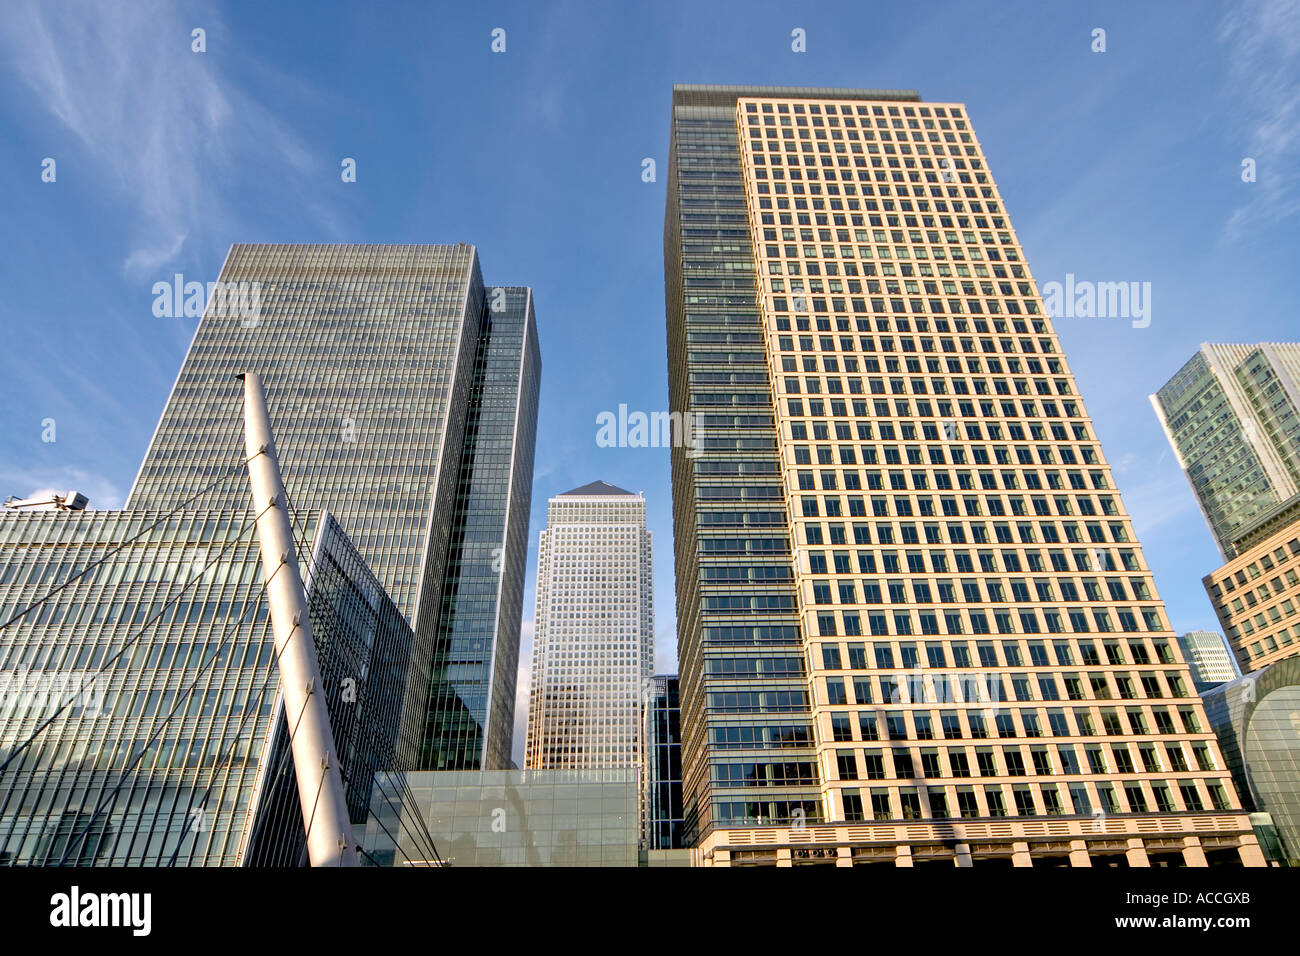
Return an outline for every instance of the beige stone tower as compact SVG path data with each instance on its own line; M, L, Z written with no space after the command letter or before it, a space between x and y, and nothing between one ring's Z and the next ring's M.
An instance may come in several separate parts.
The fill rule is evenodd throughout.
M1263 864L1110 470L964 106L891 91L676 87L665 243L671 409L694 414L704 453L673 452L685 813L699 863L986 866Z

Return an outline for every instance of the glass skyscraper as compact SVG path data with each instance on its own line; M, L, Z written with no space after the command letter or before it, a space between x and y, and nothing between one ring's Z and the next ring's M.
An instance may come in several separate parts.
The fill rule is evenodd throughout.
M326 681L354 679L350 689L327 688L332 706L365 704L368 732L353 765L365 769L489 769L508 766L540 367L531 295L524 287L484 287L472 246L235 245L220 274L221 286L257 289L257 308L234 312L209 301L123 512L17 512L0 515L0 605L5 621L62 583L62 590L0 630L0 673L8 678L5 710L0 711L0 762L14 758L0 777L0 850L10 862L89 861L126 864L286 862L287 842L258 832L266 853L250 849L274 788L275 676L244 462L240 371L259 371L263 381L306 579L317 589L340 579L309 557L320 512L331 514L317 557L352 555L347 576L367 598L343 602L312 594L312 617ZM14 752L51 710L35 689L106 665L113 667L95 683L96 707L66 710L21 753ZM400 618L411 630L404 662L400 658ZM348 736L337 747L346 765Z
M540 379L540 364L531 292L527 287L497 287L489 291L477 344L438 634L434 651L434 671L420 767L428 769L506 769L511 765L514 710Z
M1239 555L1239 539L1264 516L1300 493L1300 343L1263 343L1259 344L1205 344L1152 398L1153 406L1226 560Z
M924 102L911 91L679 86L674 89L665 237L670 409L695 416L703 453L673 449L673 468L685 817L698 862L709 864L1066 865L1194 865L1263 862L1113 481L963 104Z

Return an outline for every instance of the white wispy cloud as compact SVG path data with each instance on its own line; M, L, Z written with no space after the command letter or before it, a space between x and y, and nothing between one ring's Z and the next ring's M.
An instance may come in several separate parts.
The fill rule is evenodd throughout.
M42 124L51 113L72 133L86 154L88 174L130 207L130 235L122 266L129 274L156 270L175 258L197 230L226 242L238 226L228 188L244 179L241 171L252 168L283 181L290 193L318 166L309 149L282 117L254 96L234 77L265 73L268 68L240 57L238 39L228 36L212 11L192 12L180 5L151 1L45 3L40 0L21 0L5 5L5 29L0 32L0 51L37 113L33 120ZM191 51L191 30L198 25L207 31L207 53Z
M1257 161L1257 182L1242 185L1250 197L1231 214L1223 230L1223 240L1233 242L1252 227L1280 222L1300 212L1300 194L1293 171L1300 165L1300 0L1254 0L1233 5L1220 24L1218 37L1227 49L1229 80L1226 93L1233 101L1245 155Z
M184 231L159 245L149 248L140 247L133 250L126 258L123 267L126 272L152 272L174 259L180 252L188 233Z

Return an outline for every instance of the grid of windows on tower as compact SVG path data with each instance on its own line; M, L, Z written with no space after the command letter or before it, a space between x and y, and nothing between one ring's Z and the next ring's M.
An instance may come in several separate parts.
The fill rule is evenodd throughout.
M525 764L527 770L572 770L641 767L644 761L643 713L646 685L653 669L653 600L650 532L645 529L645 501L638 496L606 490L590 497L577 489L549 500L547 525L540 537L533 662Z
M1048 853L1013 841L1055 833L1070 840L1047 855L1101 859L1153 827L1152 855L1178 844L1198 813L1193 861L1217 852L1258 860L1254 841L1118 491L963 105L921 102L913 93L678 87L675 96L665 251L672 409L701 416L703 448L693 459L674 451L685 817L687 833L709 860L740 861L799 849L745 828L786 826L793 842L806 824L861 824L811 831L819 861L928 854L954 818L984 843L961 851L984 860ZM898 830L876 823L917 825L903 845ZM935 851L952 866L953 848Z
M1132 529L961 106L753 101L737 102L745 183L754 234L765 335L795 541L800 604L817 678L811 685L819 721L835 751L822 757L828 781L895 780L906 784L876 789L839 788L841 819L902 818L1189 810L1231 807L1210 736ZM800 763L765 766L731 765L728 782L810 776ZM916 783L972 776L1012 779L984 786ZM923 743L934 739L970 741L945 748ZM1097 778L1113 774L1142 776L1118 783Z

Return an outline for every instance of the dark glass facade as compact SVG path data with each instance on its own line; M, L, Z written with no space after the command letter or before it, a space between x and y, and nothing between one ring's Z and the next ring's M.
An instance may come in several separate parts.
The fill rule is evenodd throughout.
M527 287L488 288L475 356L443 602L420 767L430 769L502 769L510 766L519 644L540 377L540 361L531 293Z
M681 739L679 683L675 676L657 676L651 679L645 707L645 754L644 837L646 848L653 851L684 848L683 829Z
M794 588L791 552L766 355L756 300L757 293L735 119L735 104L740 88L680 87L674 88L664 243L670 410L694 414L697 449L672 449L672 469L678 636L683 728L683 791L686 841L691 842L715 824L790 822L798 810L811 822L821 818L811 725ZM793 659L797 666L783 679L754 683L718 672L709 662L739 653ZM769 778L770 768L787 762L807 767L808 776L794 786ZM741 786L717 787L739 768Z

